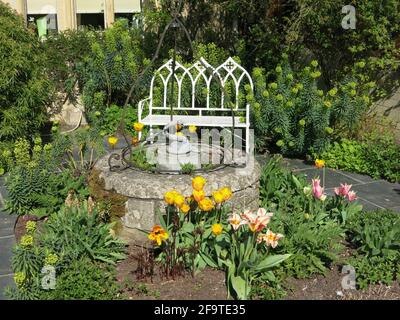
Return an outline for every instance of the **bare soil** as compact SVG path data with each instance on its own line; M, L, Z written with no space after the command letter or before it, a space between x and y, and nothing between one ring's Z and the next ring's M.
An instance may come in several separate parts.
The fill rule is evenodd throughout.
M346 290L342 289L341 284L344 275L342 275L339 266L335 266L327 272L325 276L321 275L306 279L288 279L287 281L288 293L284 300L400 300L400 286L398 282L394 282L390 287L382 284L372 285L367 289L363 290Z
M38 226L39 227L40 227L44 220L39 220L36 216L27 214L28 215L19 216L16 221L14 231L15 237L17 242L19 242L22 236L26 234L26 223L29 221L33 221L37 222Z
M137 271L138 267L138 261L133 257L143 250L134 246L129 246L129 257L117 265L117 278L119 283L124 286L123 294L127 299L134 300L223 300L227 298L225 283L225 276L224 272L211 269L206 269L194 276L186 272L174 278L166 278L158 267L154 267L154 274L150 277L141 278Z

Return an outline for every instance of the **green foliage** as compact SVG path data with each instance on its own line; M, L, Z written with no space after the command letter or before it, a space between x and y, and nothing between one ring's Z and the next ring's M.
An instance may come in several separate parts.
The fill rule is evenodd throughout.
M98 265L94 263L88 258L83 258L72 261L56 279L56 286L54 290L42 291L40 298L42 300L111 300L117 298L118 290L113 273L104 266Z
M88 126L84 128L81 128L67 135L61 134L55 134L53 142L55 153L63 155L59 159L58 165L61 165L61 171L67 167L77 176L81 175L85 176L89 174L95 163L99 158L105 154L105 149L103 137L101 136L99 127L95 125L96 126Z
M367 169L366 173L375 178L381 178L381 177L393 182L400 182L400 145L395 142L393 137L385 135L375 135L373 134L365 138L365 147L363 150L363 157L365 160Z
M83 90L82 88L83 95L82 99L91 120L95 111L105 112L106 108L114 104L121 106L124 104L131 87L139 74L148 62L145 58L142 49L142 42L139 30L133 28L129 28L127 20L119 19L114 23L112 28L106 29L100 38L92 37L90 40L90 53L84 59L85 68L82 72ZM142 80L134 90L136 96L147 82Z
M67 99L71 102L75 103L83 85L83 80L82 75L84 67L84 57L90 53L90 39L94 38L98 38L99 34L90 30L79 28L79 30L68 30L56 33L53 33L46 37L46 41L41 42L42 49L45 53L45 57L46 75L52 82L55 87L54 94L52 98L53 103L51 112L58 112Z
M331 168L340 169L347 171L359 173L365 173L367 170L367 165L365 160L363 156L365 146L361 143L356 141L350 140L343 138L339 142L335 141L327 150L320 154L320 158L325 160L326 166Z
M255 82L255 94L246 96L247 101L252 103L253 117L256 139L256 147L278 149L285 155L305 155L309 150L322 151L328 147L335 129L353 130L364 111L366 111L369 104L364 97L369 86L361 85L353 79L346 78L341 85L326 92L318 89L317 80L321 75L317 61L313 61L299 73L295 73L290 66L286 57L284 56L282 63L277 66L271 77L272 81L268 83L263 69L257 68L253 70L253 78Z
M363 215L359 215L350 220L348 228L352 242L359 248L357 249L367 256L386 256L399 254L400 244L400 216L394 212L388 211L374 211L372 212L364 212Z
M378 256L368 257L360 255L355 258L349 260L349 264L355 268L356 272L356 278L357 286L361 289L366 289L369 285L376 284L380 284L391 285L396 279L400 279L400 273L399 262L398 258L392 256L384 257Z
M196 167L194 164L190 163L186 163L182 165L181 166L181 170L182 174L191 174L195 171Z
M269 208L275 212L274 217L271 223L271 228L284 235L275 251L277 253L292 253L291 257L281 265L285 274L301 278L309 276L315 273L325 273L326 269L334 262L338 260L338 254L343 248L341 241L343 234L343 229L338 222L331 218L330 212L327 208L330 200L326 200L325 204L315 199L303 189L308 186L303 178L294 176L289 169L282 166L282 160L279 156L273 158L263 167L260 182L260 199L262 206Z
M155 169L156 167L156 165L148 162L145 149L141 149L143 150L136 150L132 153L131 157L131 161L133 162L135 166L143 170L148 170L150 171Z
M399 51L396 41L400 31L398 22L400 18L400 3L396 0L381 1L377 0L365 0L351 1L345 4L353 5L356 9L356 30L343 30L342 25L342 20L346 16L340 13L344 4L334 0L325 0L317 2L310 0L297 1L291 12L291 21L287 30L287 41L295 55L298 49L307 48L321 63L328 84L332 84L342 79L344 74L358 74L366 81L382 79L399 67L398 55ZM354 67L355 62L359 63Z
M134 132L133 123L137 121L137 110L129 105L124 112L121 107L114 104L105 109L104 114L97 116L93 122L99 125L101 131L101 135L114 134L120 123L121 119L125 119L124 120L125 125L124 130L133 134Z
M50 248L60 255L63 262L70 262L79 258L85 257L110 264L114 264L125 257L124 250L125 252L124 244L121 240L114 238L110 233L113 224L105 224L100 222L99 214L97 208L93 208L92 211L88 211L88 204L85 202L77 207L62 207L60 211L52 215L47 222L45 226L42 240L42 244L46 247Z
M341 13L343 3L333 0L323 0L319 1L307 0L294 1L287 3L275 0L255 0L244 2L240 0L221 1L217 0L208 1L185 1L185 13L182 18L192 39L204 43L213 42L233 55L239 56L248 70L258 65L270 70L278 63L282 49L286 49L296 66L314 58L321 62L323 82L328 88L339 82L347 75L351 74L366 82L379 79L391 80L384 76L398 68L399 64L398 60L399 48L396 44L399 33L400 8L397 0L382 1L378 0L351 1L345 4L356 6L356 30L344 30L341 24L346 15ZM171 0L166 0L147 6L145 12L146 25L145 40L148 45L145 49L148 54L155 52L157 35L169 21L168 17L174 6ZM188 55L187 42L184 33L178 33L178 49ZM165 59L168 55L167 49L173 47L173 36L171 31L165 39L165 49L159 55ZM371 96L378 96L382 94L382 90L373 90ZM218 24L204 23L214 19Z
M350 264L356 269L357 283L360 288L366 288L368 284L382 283L389 284L397 278L400 273L399 264L400 266L400 218L397 213L385 210L380 210L371 212L365 212L361 215L356 216L349 220L348 227L348 232L349 240L354 244L357 249L357 254L354 258L350 260Z
M246 66L250 68L259 64L271 66L278 62L276 53L281 50L281 46L284 41L284 34L282 30L282 23L286 23L285 18L286 14L276 5L274 0L257 0L249 2L245 2L238 0L222 1L218 0L204 1L191 1L185 1L185 13L181 17L183 23L188 30L190 37L200 43L216 43L220 47L234 55L240 56ZM145 42L151 44L145 51L151 53L155 51L154 41L157 37L157 31L162 30L169 20L169 15L174 7L173 0L160 1L158 6L154 5L154 1L151 1L152 6L147 6L145 10L146 29L145 36ZM186 55L192 54L187 50L188 41L184 33L178 33L178 49ZM174 44L172 31L166 35L165 48L172 48ZM165 59L168 55L167 50L162 50L160 56ZM211 20L219 21L218 25L206 23ZM185 56L185 60L191 57Z
M314 156L325 160L328 167L345 170L352 172L368 174L374 178L383 178L393 182L400 181L400 159L398 155L400 154L400 146L395 142L393 137L386 135L369 134L361 141L343 139L339 142L334 142L326 151L322 152L320 156Z
M46 105L49 101L49 97L51 90L50 82L44 74L44 69L43 64L44 58L43 54L40 50L40 45L38 39L32 31L25 28L22 17L15 14L8 5L1 3L0 6L0 71L0 141L12 141L19 137L27 137L35 133L40 129L47 119L46 110Z
M32 152L30 151L31 147L27 140L21 139L16 142L13 153L8 152L8 166L11 170L9 175L6 180L6 184L9 194L6 203L6 209L11 213L20 215L29 214L33 214L39 217L46 216L58 210L67 198L68 194L73 193L81 200L87 198L89 192L85 185L86 180L85 175L75 175L73 170L58 171L61 162L60 155L64 149L60 147L58 143L43 145L40 138L35 138Z
M124 242L113 237L110 233L111 224L104 224L99 217L96 206L88 210L88 202L80 203L76 204L72 207L64 207L46 221L40 230L36 230L36 223L29 221L26 227L26 233L14 249L12 260L12 266L16 288L8 288L6 292L9 297L13 299L111 299L116 297L117 292L113 272L115 263L125 257ZM45 265L55 267L56 275L56 288L48 291L42 288L42 269Z
M274 279L272 280L262 276L254 280L250 294L250 298L253 300L280 300L286 295L286 291L282 285L283 279L281 275L283 273L278 271L280 270L275 270L274 275Z
M342 237L343 231L338 224L328 218L327 214L323 212L307 216L307 213L294 211L290 213L281 211L276 214L277 219L270 225L278 232L284 233L287 236L281 240L281 246L275 251L278 253L283 251L288 252L293 254L291 258L284 263L282 267L285 271L287 275L291 275L299 278L303 278L315 273L319 273L324 274L329 266L338 260L338 254L343 250L343 246L340 242Z

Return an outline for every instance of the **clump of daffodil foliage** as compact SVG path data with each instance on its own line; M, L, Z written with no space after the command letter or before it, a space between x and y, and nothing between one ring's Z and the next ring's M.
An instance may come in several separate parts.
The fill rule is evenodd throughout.
M281 62L272 73L267 76L263 68L255 68L252 75L255 85L254 96L248 86L246 100L252 104L253 118L257 147L262 149L278 147L278 151L286 155L303 155L312 150L317 151L324 150L329 144L336 132L350 131L354 129L363 113L367 109L371 102L368 96L368 92L375 83L361 83L354 78L345 78L342 83L323 91L319 86L319 79L322 75L318 61L314 60L307 66L299 72L293 71L285 54L284 54ZM358 69L364 66L358 64Z

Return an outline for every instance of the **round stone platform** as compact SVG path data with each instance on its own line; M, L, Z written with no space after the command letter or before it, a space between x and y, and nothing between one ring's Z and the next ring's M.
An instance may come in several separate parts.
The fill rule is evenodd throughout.
M150 230L157 221L157 215L165 210L164 194L168 191L174 189L186 196L190 196L193 190L191 184L192 175L163 174L159 174L142 171L127 169L121 172L110 172L108 164L108 160L109 154L98 161L95 168L100 171L99 178L104 180L104 186L105 190L114 192L127 198L125 206L126 210L125 215L121 218L123 227L120 236L130 242L141 242L145 239L145 235L137 229L146 230ZM213 190L227 186L231 188L233 195L229 202L235 211L241 211L245 209L258 209L259 191L260 165L255 159L248 164L246 168L239 168L227 167L211 172L201 174L207 181L204 189L207 196L211 197Z

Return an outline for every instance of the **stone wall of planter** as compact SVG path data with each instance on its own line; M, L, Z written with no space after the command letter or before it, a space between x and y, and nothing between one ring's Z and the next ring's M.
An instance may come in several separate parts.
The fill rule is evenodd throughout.
M99 178L104 181L104 187L105 191L111 191L126 198L125 209L125 214L121 217L122 229L119 235L129 242L137 242L142 243L146 238L145 234L137 229L149 230L158 222L157 213L162 212L165 208L164 197L165 192L174 189L186 196L191 195L192 191L191 180L193 176L187 175L177 175L149 173L149 172L127 169L121 172L110 172L108 164L108 155L104 156L95 166L99 173ZM228 167L212 172L202 174L203 177L207 179L207 183L204 189L208 197L212 195L212 191L225 186L229 186L233 192L233 196L229 204L234 210L241 211L245 209L258 209L260 166L255 160L243 169Z

